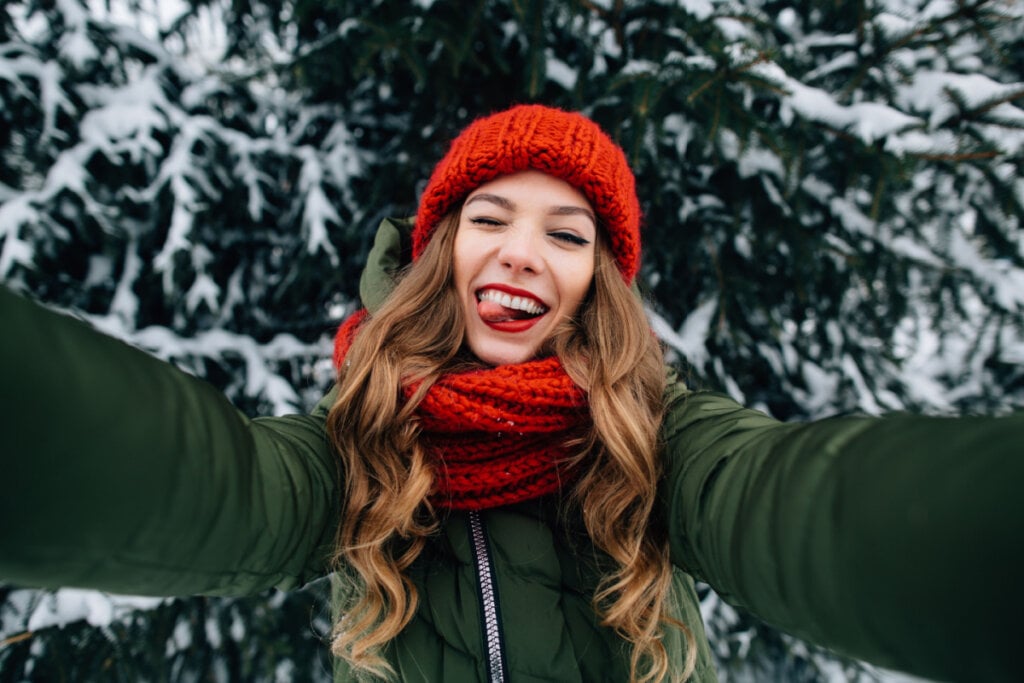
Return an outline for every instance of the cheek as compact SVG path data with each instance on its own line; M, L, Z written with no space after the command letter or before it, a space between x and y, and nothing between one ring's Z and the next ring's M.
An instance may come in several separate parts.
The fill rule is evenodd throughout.
M469 263L470 259L466 252L467 252L465 240L461 240L456 236L452 254L453 277L457 287L468 281L470 267Z
M567 303L571 308L571 314L575 314L580 304L585 298L590 289L593 279L593 263L582 264L577 268L571 271L566 271L564 295Z
M465 284L475 276L494 248L493 244L484 236L477 231L464 229L460 226L455 236L452 252L454 280L458 283Z

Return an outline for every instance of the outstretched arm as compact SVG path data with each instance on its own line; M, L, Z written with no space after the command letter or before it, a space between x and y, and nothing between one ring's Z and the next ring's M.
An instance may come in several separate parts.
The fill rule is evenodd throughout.
M1024 584L1018 577L1024 558L1024 417L943 419L912 416L881 418L837 418L806 424L783 424L721 396L686 393L677 387L671 399L665 429L668 452L663 496L670 529L672 558L716 589L725 599L746 608L777 627L845 653L882 665L944 680L1011 681L1021 672L1019 649L1024 629Z
M336 467L324 435L324 408L311 415L248 420L210 385L65 316L58 315L0 288L0 316L5 328L0 337L0 579L35 586L72 585L139 594L244 593L275 585L288 587L314 577L308 571L321 567L333 536L338 507Z

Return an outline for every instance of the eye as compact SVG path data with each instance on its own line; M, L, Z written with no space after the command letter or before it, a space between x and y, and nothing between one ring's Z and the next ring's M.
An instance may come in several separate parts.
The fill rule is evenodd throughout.
M580 235L570 232L559 231L557 232L548 233L555 239L570 244L578 246L584 246L590 244L590 241Z
M496 219L491 218L484 216L480 217L473 217L469 219L470 224L485 226L498 226L502 225L502 222Z

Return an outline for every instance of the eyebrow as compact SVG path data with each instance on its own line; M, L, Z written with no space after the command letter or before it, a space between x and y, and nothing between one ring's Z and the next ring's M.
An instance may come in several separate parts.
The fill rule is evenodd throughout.
M485 193L481 193L473 196L465 202L465 207L477 201L485 201L493 203L504 209L511 211L515 210L516 206L513 202L505 197L498 195Z
M504 196L487 193L481 193L473 196L465 202L465 207L477 201L486 201L494 204L508 211L516 211L516 204ZM596 227L597 222L593 213L590 209L578 206L570 205L555 206L547 213L554 216L564 216L581 215L590 219Z

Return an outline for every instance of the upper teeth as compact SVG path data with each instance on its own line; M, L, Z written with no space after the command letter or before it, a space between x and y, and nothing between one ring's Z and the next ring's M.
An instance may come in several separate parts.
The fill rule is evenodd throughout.
M535 301L524 297L514 296L495 290L484 290L479 295L479 299L489 301L505 307L525 312L534 315L538 315L545 312L546 309Z

